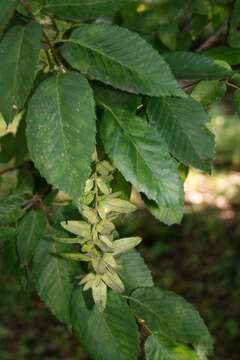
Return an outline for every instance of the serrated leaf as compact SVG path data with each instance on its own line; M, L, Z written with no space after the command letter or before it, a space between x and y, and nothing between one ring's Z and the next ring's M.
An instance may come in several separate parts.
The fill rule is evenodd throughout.
M211 59L208 58L204 55L188 52L182 52L178 51L176 52L166 53L162 55L168 64L175 75L177 79L188 80L200 79L205 80L223 79L231 75L232 71L231 70L217 64Z
M180 224L182 220L184 211L184 200L182 197L182 199L179 203L174 206L165 206L159 205L155 202L153 200L149 200L146 196L143 195L142 197L145 204L148 209L151 213L155 217L162 222L167 225Z
M18 226L17 244L18 253L21 265L27 265L31 260L34 254L37 245L43 236L45 232L47 223L47 219L45 213L40 210L38 211L30 210L21 220Z
M22 206L24 202L24 198L22 196L18 195L11 195L7 197L0 200L0 225L4 225L4 226L12 224L16 222L23 214Z
M125 5L130 1L128 0L69 0L46 0L44 6L44 11L48 14L53 14L65 19L76 20L80 19L87 20L96 18L102 16L108 16L112 15L121 9Z
M139 352L139 337L136 323L125 301L118 295L112 292L108 292L107 306L104 312L99 312L93 302L89 293L83 293L81 288L78 288L73 294L71 304L71 317L74 333L93 359L96 360L136 360Z
M142 119L123 110L113 109L107 108L101 125L101 137L106 151L115 167L119 169L125 178L133 184L139 191L144 193L150 198L164 205L173 205L179 202L182 197L183 192L182 185L177 169L177 164L173 158L169 155L167 147L164 141L154 128L150 126Z
M174 342L158 334L154 334L149 336L145 343L145 350L146 360L200 360L196 353L192 351L189 347Z
M76 72L71 72L66 74L53 76L42 82L34 94L30 102L27 117L27 136L30 153L36 166L47 181L69 195L77 202L82 195L86 181L90 172L91 156L94 150L96 126L95 123L95 106L92 91L86 79Z
M158 132L168 145L170 153L186 165L190 165L199 169L210 172L214 153L214 137L205 126L208 121L208 116L201 105L193 99L189 98L184 99L172 98L161 98L155 99L153 98L148 100L147 105L147 111L150 123Z
M153 283L151 273L138 251L132 249L120 255L119 260L119 264L120 266L118 272L124 284L126 293L130 293L137 288L142 287L152 287Z
M148 328L152 331L172 338L174 341L188 345L191 344L197 351L201 351L207 354L212 352L213 345L212 340L207 328L199 314L190 303L186 302L183 298L171 292L165 291L155 287L156 288L143 288L135 290L131 295L130 305L136 316L143 320Z
M191 94L191 97L195 99L196 101L201 102L204 107L206 107L216 102L220 101L225 94L227 89L227 87L225 83L218 81L220 80L215 80L209 81L205 80L200 82L200 83L196 85Z
M9 21L13 14L16 6L16 0L1 0L0 5L0 35L1 35Z
M169 95L180 96L186 96L177 83L168 66L161 56L146 42L137 34L115 25L100 23L98 24L84 24L75 30L70 37L61 48L61 52L66 61L73 67L83 73L114 87L130 92L145 94L152 96L165 96Z
M35 255L33 259L33 273L35 286L40 297L47 305L55 316L61 321L66 323L70 323L69 314L69 304L74 284L74 278L80 271L80 264L66 260L59 256L60 253L69 250L69 246L56 243L52 238L42 238L39 242L35 252Z
M0 110L6 122L9 123L13 120L14 116L22 109L30 93L35 78L37 65L39 56L41 35L41 26L33 23L26 26L14 26L5 35L0 45L0 61L1 65L0 80L0 91L1 95L0 100Z

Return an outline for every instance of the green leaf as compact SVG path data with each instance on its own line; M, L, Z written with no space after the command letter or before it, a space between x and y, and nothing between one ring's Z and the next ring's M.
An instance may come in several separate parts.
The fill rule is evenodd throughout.
M137 326L133 316L130 311L128 306L124 300L117 294L112 292L108 292L107 306L104 312L99 312L90 297L89 293L83 293L82 289L78 288L73 294L71 304L71 317L74 333L93 359L96 360L136 360L139 352L139 338Z
M128 0L82 0L46 0L45 2L44 9L47 14L53 14L65 19L76 20L80 19L87 20L96 18L102 16L108 16L112 15L121 9L125 5L130 1Z
M240 35L239 31L240 19L240 0L236 0L234 4L234 6L232 14L230 19L230 23L228 35L228 42L230 46L238 48L240 47Z
M177 22L174 22L174 21L170 23L164 23L159 25L158 36L161 42L169 49L173 51L176 49L177 41L177 37L179 32L179 28Z
M37 245L43 236L45 232L47 223L47 219L45 213L40 210L38 211L30 210L22 219L18 226L17 243L18 254L20 259L21 265L25 265L30 262L34 254Z
M196 101L201 102L204 107L206 107L212 104L221 100L225 94L227 89L227 87L225 83L221 82L218 80L214 80L210 81L204 80L197 84L191 94L191 97L195 99Z
M191 9L193 13L193 14L204 15L208 15L211 10L211 5L208 0L191 0Z
M231 75L232 71L218 64L214 63L214 61L208 58L204 55L188 52L182 52L175 52L167 53L163 54L164 59L169 65L171 69L177 78L178 79L188 80L200 79L207 80L222 79L227 77Z
M239 114L240 114L240 91L238 88L234 93L233 98L236 109Z
M193 99L189 98L184 99L172 98L163 98L155 99L153 98L148 100L147 105L147 111L150 124L157 130L159 135L165 140L168 145L170 153L186 165L190 165L199 169L210 172L214 153L214 137L205 126L208 121L208 116L201 105Z
M238 48L234 48L219 46L217 47L211 48L209 49L205 52L206 56L207 56L213 59L226 61L229 65L238 65L240 62L240 49Z
M41 10L42 10L45 0L29 0L27 1L30 7L32 12L35 17L38 17ZM19 0L19 2L17 6L17 11L24 16L30 18L28 17L32 18L31 17L29 13L26 9L22 4Z
M192 351L189 347L174 342L168 339L163 336L158 334L153 335L149 336L145 343L145 348L146 360L200 360L196 353Z
M23 214L22 206L24 202L24 198L22 196L16 195L11 195L5 198L1 199L0 200L0 225L5 225L3 226L9 225L16 222Z
M142 195L142 198L145 204L152 215L162 222L167 225L180 224L182 220L184 211L184 199L182 198L180 202L174 206L167 206L159 205L155 202L153 200L149 200L146 196Z
M137 288L142 287L152 287L153 283L151 273L138 251L133 249L124 253L119 257L119 261L120 267L118 273L123 281L125 288L126 293L130 293Z
M30 153L36 166L48 182L68 194L76 201L81 197L85 184L90 172L91 156L94 150L95 144L95 134L96 130L95 119L95 105L91 89L86 79L76 72L53 76L42 82L34 94L30 102L27 117L27 136Z
M121 196L120 196L122 199L129 200L131 195L132 187L131 183L127 182L120 172L119 171L115 171L114 174L114 178L111 182L112 193L113 192L120 192L121 194Z
M4 244L3 243L8 241L14 238L16 238L15 237L17 233L15 228L14 227L6 226L1 226L0 229L0 245Z
M0 80L0 91L1 95L0 100L0 110L6 122L9 123L13 120L15 114L21 111L31 91L35 77L39 55L41 34L41 26L33 23L24 27L22 26L15 26L8 31L0 44L0 61L1 65Z
M10 160L14 158L14 166L16 167L22 164L26 158L28 153L27 144L26 145L25 126L25 121L23 118L17 128L17 133L15 134L12 133L8 133L0 139L0 162L6 163L10 161Z
M137 95L131 94L121 91L116 90L110 87L105 86L103 85L95 84L93 85L94 95L95 99L101 108L102 107L102 103L106 104L110 107L112 107L119 108L119 107L131 112L136 113L137 108L140 103L140 99Z
M16 5L16 0L1 0L0 5L0 35L1 35L5 28L12 16L14 12Z
M66 61L74 68L91 77L112 86L129 92L145 94L152 96L165 96L169 95L180 96L185 96L185 94L180 88L168 66L160 55L146 42L137 34L126 29L113 25L100 23L98 24L84 24L75 30L70 37L61 48L61 52Z
M206 326L198 313L191 304L187 302L181 297L173 293L156 288L142 288L134 291L131 295L130 305L137 317L144 320L147 327L152 331L171 338L175 341L181 343L188 345L191 344L196 349L197 353L202 352L206 354L211 353L213 346L211 337Z
M129 181L141 192L145 193L149 198L154 200L163 205L175 205L182 197L183 192L182 185L177 169L177 164L173 158L169 155L167 147L164 141L154 128L150 126L142 119L123 110L113 109L107 108L102 122L101 131L101 135L106 152L109 156L115 167L119 169L125 178Z
M0 138L0 163L8 163L12 158L14 153L15 147L15 136L12 134L14 133L7 133L7 134Z
M33 271L35 286L40 297L48 306L53 314L61 321L66 323L70 323L69 314L69 303L74 284L74 276L80 271L80 267L78 263L65 260L59 256L60 253L69 250L69 246L57 243L52 238L42 238L38 243L33 260Z

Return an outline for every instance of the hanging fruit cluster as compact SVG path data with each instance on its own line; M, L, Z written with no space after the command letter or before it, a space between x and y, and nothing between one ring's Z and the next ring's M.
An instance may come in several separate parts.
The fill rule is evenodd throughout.
M118 274L120 266L119 261L119 255L124 252L136 246L141 242L141 238L137 237L133 237L116 239L117 233L114 222L122 215L134 212L137 208L135 205L121 198L121 192L112 192L111 183L114 177L114 169L107 160L99 161L95 155L95 166L91 176L86 183L84 195L79 206L79 210L84 220L68 221L61 223L62 227L69 232L77 236L73 238L58 238L55 240L70 244L79 244L79 251L72 253L65 253L61 254L64 258L87 263L87 272L81 279L79 284L83 286L83 290L91 289L94 301L99 311L105 310L107 299L107 289L108 287L115 291L120 293L124 291L124 285Z

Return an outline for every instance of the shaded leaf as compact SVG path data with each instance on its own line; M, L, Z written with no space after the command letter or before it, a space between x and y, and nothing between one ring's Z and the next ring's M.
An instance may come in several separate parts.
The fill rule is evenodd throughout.
M31 210L23 217L18 226L17 243L18 254L20 259L21 265L25 265L30 262L35 251L37 245L43 236L45 232L47 223L47 219L45 214L42 210L37 211Z
M130 360L136 360L139 352L139 338L137 326L133 316L130 312L129 308L125 301L118 295L112 292L108 292L107 306L104 312L99 312L90 297L90 293L83 293L81 288L78 288L73 294L71 304L71 317L74 333L94 360L121 360L125 359Z
M107 86L96 84L94 84L93 87L95 100L99 105L101 108L101 103L107 104L109 107L122 108L126 110L131 112L136 113L137 108L140 103L140 99L137 95L131 94L121 91L119 91Z
M218 80L214 80L210 81L204 80L197 84L191 94L191 97L195 99L196 101L201 102L204 107L208 106L216 102L220 101L225 94L227 89L227 87L225 83L221 82Z
M8 226L1 226L0 229L0 245L4 244L3 243L8 241L16 237L17 231L16 233L16 228Z
M147 105L147 111L150 123L158 132L168 145L170 153L186 165L190 165L199 169L210 172L214 153L214 137L205 126L208 121L208 116L201 105L193 99L189 98L185 99L169 98L163 98L155 99L153 98L148 100Z
M137 288L142 287L152 287L153 283L151 273L138 251L133 249L129 251L120 255L119 260L120 267L118 272L124 284L126 293L130 293Z
M196 353L192 351L189 347L174 342L158 334L153 335L149 336L145 343L145 348L146 360L200 360Z
M187 302L181 297L173 293L156 288L144 288L135 290L131 295L130 305L132 308L136 316L144 320L147 327L152 331L172 338L174 341L188 345L191 344L197 351L207 354L212 352L213 345L211 337L206 326L198 313L191 304Z
M0 5L0 35L1 35L9 21L13 14L16 6L16 0L1 0Z
M240 35L239 31L240 19L240 1L238 0L237 0L234 2L234 6L232 14L231 13L230 23L228 35L228 41L230 46L239 48L240 46Z
M69 250L69 246L57 243L50 238L42 238L38 243L33 260L33 271L35 286L40 297L48 306L53 314L61 321L66 323L70 323L69 316L69 304L74 282L74 276L80 272L80 267L78 263L67 261L59 256L60 253Z
M66 74L53 76L42 82L34 94L30 102L27 117L27 136L30 153L36 166L49 183L70 195L76 202L81 196L87 179L90 172L91 156L94 150L95 142L95 107L92 91L86 79L76 72Z
M188 52L182 52L171 52L163 54L164 59L169 65L171 69L175 75L178 79L188 80L200 79L207 80L222 79L227 77L231 75L232 71L231 70L217 64L212 60L208 58L204 55Z
M146 42L137 34L133 33L126 29L113 25L100 23L98 24L84 24L75 30L70 37L61 48L61 52L66 61L73 67L79 70L83 73L112 86L129 92L146 94L151 96L165 96L169 95L180 96L185 96L185 94L180 88L166 63L160 55Z
M179 203L174 206L167 206L159 205L155 202L153 200L149 200L146 196L142 195L142 198L146 206L153 216L155 217L162 222L167 225L180 224L182 220L184 212L184 200L182 197L182 199Z
M167 147L164 141L155 130L147 124L144 120L125 111L107 108L102 122L101 135L106 152L109 156L115 167L119 169L125 178L133 184L139 191L144 193L150 198L164 205L173 205L179 202L182 197L183 192L182 185L177 169L177 163L171 157L168 152Z
M0 80L0 91L1 95L0 100L0 110L6 122L9 123L13 120L14 116L22 109L30 93L36 73L37 64L39 56L41 33L41 26L37 24L30 24L24 27L22 26L14 26L5 35L0 45L0 61L1 65Z
M87 20L96 18L102 16L107 16L112 15L121 9L124 5L128 4L129 0L69 0L46 0L44 6L44 11L48 14L53 14L65 19L76 20L80 19Z
M23 214L23 212L22 207L24 202L24 198L22 196L18 195L11 195L7 197L0 200L0 224L5 226L16 222Z
M240 49L238 48L234 48L219 46L208 49L205 53L206 55L207 56L213 59L221 60L225 61L230 65L238 65L240 62Z

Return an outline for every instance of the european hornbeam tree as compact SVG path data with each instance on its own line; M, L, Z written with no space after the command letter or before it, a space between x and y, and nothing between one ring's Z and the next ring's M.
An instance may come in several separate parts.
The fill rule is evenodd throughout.
M176 294L154 286L151 275L136 247L142 240L137 236L122 239L118 232L119 220L137 208L130 200L132 186L138 192L149 211L160 221L168 225L180 223L183 215L184 197L183 184L190 166L211 173L214 152L214 137L210 130L208 108L227 94L239 105L240 100L240 76L239 72L240 54L240 1L223 0L30 0L0 0L0 96L1 134L0 171L2 176L0 207L0 242L6 269L15 273L23 290L33 287L57 318L66 325L66 331L72 331L93 360L135 360L141 357L150 360L206 360L213 352L213 342L206 325L192 305ZM140 341L140 333L146 334Z

